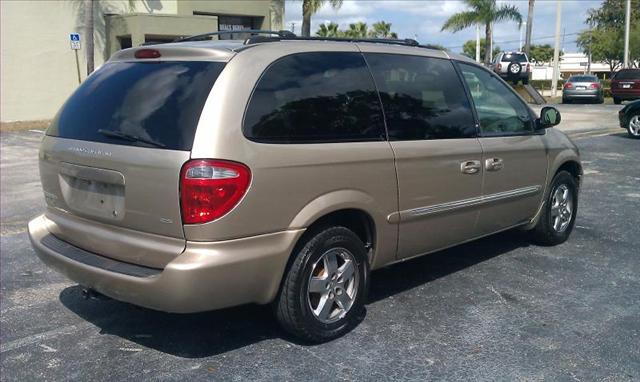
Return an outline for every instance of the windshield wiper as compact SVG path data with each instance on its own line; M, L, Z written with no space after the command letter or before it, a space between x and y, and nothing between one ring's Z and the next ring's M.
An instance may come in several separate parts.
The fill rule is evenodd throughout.
M133 135L116 131L107 130L103 129L98 129L98 133L109 137L118 138L132 142L140 142L159 147L163 148L167 145L152 140L143 138Z

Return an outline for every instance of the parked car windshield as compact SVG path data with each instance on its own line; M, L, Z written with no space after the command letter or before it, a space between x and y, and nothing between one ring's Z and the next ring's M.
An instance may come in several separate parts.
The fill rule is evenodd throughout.
M500 61L505 62L512 62L514 61L519 63L523 63L528 61L526 55L522 53L505 53Z
M148 147L164 147L177 150L191 150L198 121L208 95L216 79L224 67L224 63L197 61L199 62L123 62L107 63L86 79L63 106L46 132L47 135L73 139L124 145L138 145Z
M624 70L620 71L615 75L614 79L619 80L633 79L634 80L640 79L640 69L635 69L631 70Z
M568 82L596 82L598 81L597 77L593 76L573 76L571 77L570 77Z

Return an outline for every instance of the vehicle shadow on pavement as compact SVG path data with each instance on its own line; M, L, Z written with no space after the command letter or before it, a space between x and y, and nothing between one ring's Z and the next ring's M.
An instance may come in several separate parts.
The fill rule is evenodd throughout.
M63 289L59 298L63 305L83 319L100 328L100 333L118 336L138 345L176 356L187 358L202 358L224 353L269 339L280 338L300 344L280 330L268 306L250 305L210 312L193 314L170 314L147 309L109 299L84 299L80 285ZM373 273L368 302L375 302L445 276L521 247L529 245L524 234L516 231L510 231L388 267Z

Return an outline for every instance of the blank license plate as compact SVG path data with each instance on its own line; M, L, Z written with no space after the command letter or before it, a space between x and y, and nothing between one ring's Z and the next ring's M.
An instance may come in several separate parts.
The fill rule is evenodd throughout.
M579 90L584 90L587 88L584 86L577 86L576 89Z
M623 83L622 88L631 88L631 85L629 84L624 84Z

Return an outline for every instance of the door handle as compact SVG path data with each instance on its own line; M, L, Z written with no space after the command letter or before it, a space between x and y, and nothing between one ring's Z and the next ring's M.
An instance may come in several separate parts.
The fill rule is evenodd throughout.
M465 174L475 174L479 172L481 168L481 162L477 160L468 160L470 161L465 161L461 163L460 168L462 173Z
M485 167L487 171L497 171L501 170L504 166L503 161L501 158L490 158L485 160Z

